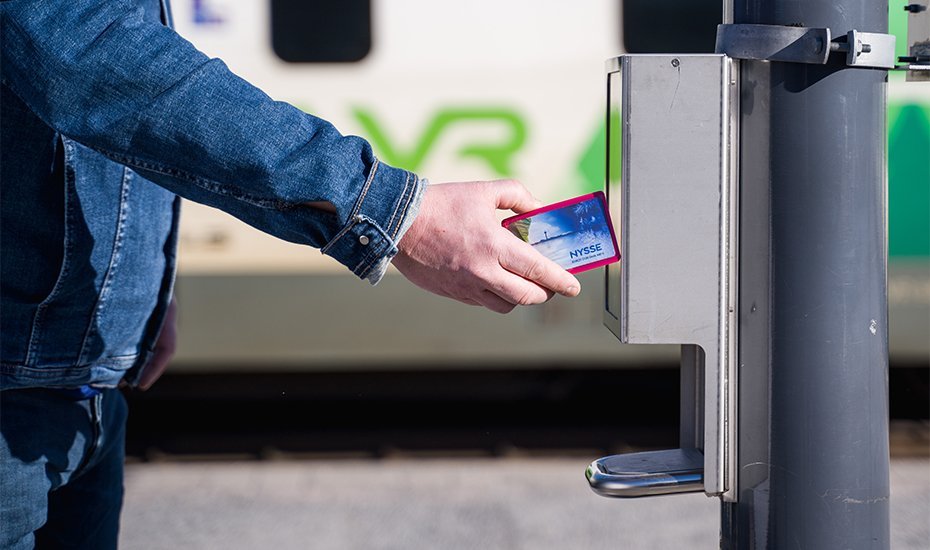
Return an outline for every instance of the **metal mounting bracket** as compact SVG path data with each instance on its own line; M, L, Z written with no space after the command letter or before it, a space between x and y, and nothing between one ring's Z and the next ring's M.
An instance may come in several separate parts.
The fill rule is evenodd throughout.
M906 64L898 68L908 71L907 81L930 81L930 8L930 0L914 0L904 8L908 13L907 56L900 57L899 61Z
M801 63L826 64L830 51L829 45L831 38L830 28L811 28L753 24L720 24L717 29L716 46L716 53L721 53L736 59L745 59Z
M895 36L886 34L861 32L854 30L834 40L829 28L813 28L775 25L745 24L720 24L717 31L716 52L737 59L743 59L813 64L826 64L831 52L846 52L846 65L851 67L891 69L895 67Z
M896 39L894 35L875 33L868 33L852 30L847 33L845 42L831 42L831 51L847 52L846 65L857 67L894 68L896 59L894 54Z

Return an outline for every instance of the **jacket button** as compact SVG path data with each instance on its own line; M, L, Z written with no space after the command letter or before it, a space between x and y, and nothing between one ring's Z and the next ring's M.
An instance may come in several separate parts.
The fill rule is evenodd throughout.
M370 240L367 236L363 235L359 237L359 241L362 246L369 244Z

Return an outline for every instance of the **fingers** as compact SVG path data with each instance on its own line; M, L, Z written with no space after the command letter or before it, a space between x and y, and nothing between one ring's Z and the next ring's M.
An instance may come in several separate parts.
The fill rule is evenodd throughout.
M496 196L496 206L500 209L512 210L517 213L522 213L542 206L542 203L538 200L520 183L514 180L499 180L501 181L489 182Z
M501 251L499 261L503 268L540 286L566 296L571 297L577 296L580 291L580 284L575 277L557 264L539 253L530 246L514 238L512 243Z
M451 299L467 305L474 306L481 306L483 305L474 299L466 297L461 297L442 291L436 290L432 290L435 294Z
M139 388L144 391L147 390L157 381L167 368L174 351L161 347L156 347L153 356L145 367L139 383Z
M525 306L543 303L551 299L554 294L551 290L544 288L533 282L500 268L500 276L495 280L489 282L488 289L504 300L514 305L521 305Z
M580 291L580 285L574 277L501 227L497 218L499 208L523 212L542 206L523 185L513 179L493 182L464 182L430 186L427 190L418 216L398 245L399 252L391 262L412 283L433 293L471 305L479 305L499 313L508 313L517 305L541 304L557 293L575 297ZM455 221L456 231L449 231L450 219Z
M497 313L504 314L510 313L516 306L516 305L505 300L499 296L488 290L483 290L475 299L478 303L488 309Z

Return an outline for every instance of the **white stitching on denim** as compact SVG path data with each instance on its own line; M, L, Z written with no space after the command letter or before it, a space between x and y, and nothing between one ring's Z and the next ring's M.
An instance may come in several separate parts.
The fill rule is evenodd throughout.
M373 181L379 166L380 162L377 158L375 158L368 178L365 183L355 206L350 217L354 218L358 214L361 209L362 204L366 196L370 186Z
M78 386L87 383L91 380L99 380L99 384L114 388L127 371L139 358L141 354L135 353L128 355L121 355L106 357L99 360L90 365L78 366L72 362L60 363L60 362L44 364L38 367L31 367L16 363L0 362L0 388L7 389L49 384L57 386Z
M362 259L353 271L360 275L362 274L357 272L361 269L370 269L371 265L367 265L373 260L373 258L381 255L381 249L384 248L383 243L382 246L374 247L369 248L369 249L363 257Z
M121 183L120 199L115 236L110 258L95 305L92 310L92 314L85 332L78 355L78 364L82 364L85 360L85 353L88 340L96 327L96 323L104 306L112 284L112 275L119 263L125 228L128 207L127 203L129 190L131 185L133 172L127 167L123 167L123 175Z
M359 275L360 270L368 271L373 266L365 264L370 263L372 258L383 256L385 248L389 250L393 245L389 236L375 221L368 217L363 215L358 215L352 219L352 223L343 228L334 238L321 249L321 253L326 254L348 233L357 225L363 223L367 223L379 234L377 239L371 242L365 254L359 262L353 267L346 266L355 274Z
M62 264L57 278L50 292L38 305L35 312L26 349L24 364L29 365L37 360L38 336L41 332L41 320L51 301L56 298L66 278L70 272L70 265L68 260L71 235L67 221L72 217L74 205L70 199L70 183L76 180L73 161L74 147L70 141L59 133L59 139L62 145L64 180L64 214L65 220L64 227Z
M419 178L415 176L413 185L406 197L406 202L402 214L399 219L397 224L394 228L391 236L392 240L395 240L400 228L403 224L403 220L407 217L410 206L411 205L419 183Z
M392 239L376 224L372 223L372 226L381 234L381 238L377 242L379 246L371 246L368 252L352 272L364 279L381 258L390 253L389 251L395 248Z
M354 217L350 219L350 223L337 233L324 247L320 249L321 253L325 254L347 233L351 230L351 228L358 224L363 219L360 217Z
M405 171L405 182L400 196L394 206L394 209L385 227L389 231L390 231L398 212L400 205L404 198L408 190L410 175L411 174L409 171Z
M353 271L358 277L364 279L375 265L379 259L383 256L382 251L385 247L381 246L377 251L371 250L356 267Z
M0 362L0 373L16 375L24 372L28 374L32 377L55 376L63 373L68 373L75 369L104 368L120 368L124 366L131 365L143 354L137 353L132 354L109 356L96 361L89 365L77 365L72 361L65 362L45 363L40 366L29 366L24 364L9 362Z
M251 195L229 185L224 185L216 181L212 180L159 164L109 152L95 148L94 150L119 163L130 167L153 172L159 174L181 179L197 186L205 191L218 195L233 198L262 208L285 211L299 207L299 205L282 200L268 199Z

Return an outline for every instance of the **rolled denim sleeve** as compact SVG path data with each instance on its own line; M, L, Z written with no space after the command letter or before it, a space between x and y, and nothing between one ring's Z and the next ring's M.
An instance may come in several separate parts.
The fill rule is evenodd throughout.
M397 250L397 243L416 213L425 183L413 173L378 162L365 139L340 134L331 124L271 98L231 72L221 60L207 57L161 22L156 11L127 0L91 0L55 1L11 0L0 3L3 83L21 98L49 126L181 196L226 211L258 229L289 241L320 248L360 276L376 283ZM325 213L307 204L326 200L335 206L336 214Z
M382 278L390 261L397 253L397 243L416 215L426 182L410 172L406 172L405 182L399 201L379 196L386 187L379 184L379 172L383 170L397 170L376 161L369 177L348 223L322 248L322 252L340 260L358 276L375 284ZM391 204L393 208L389 216L383 206Z

